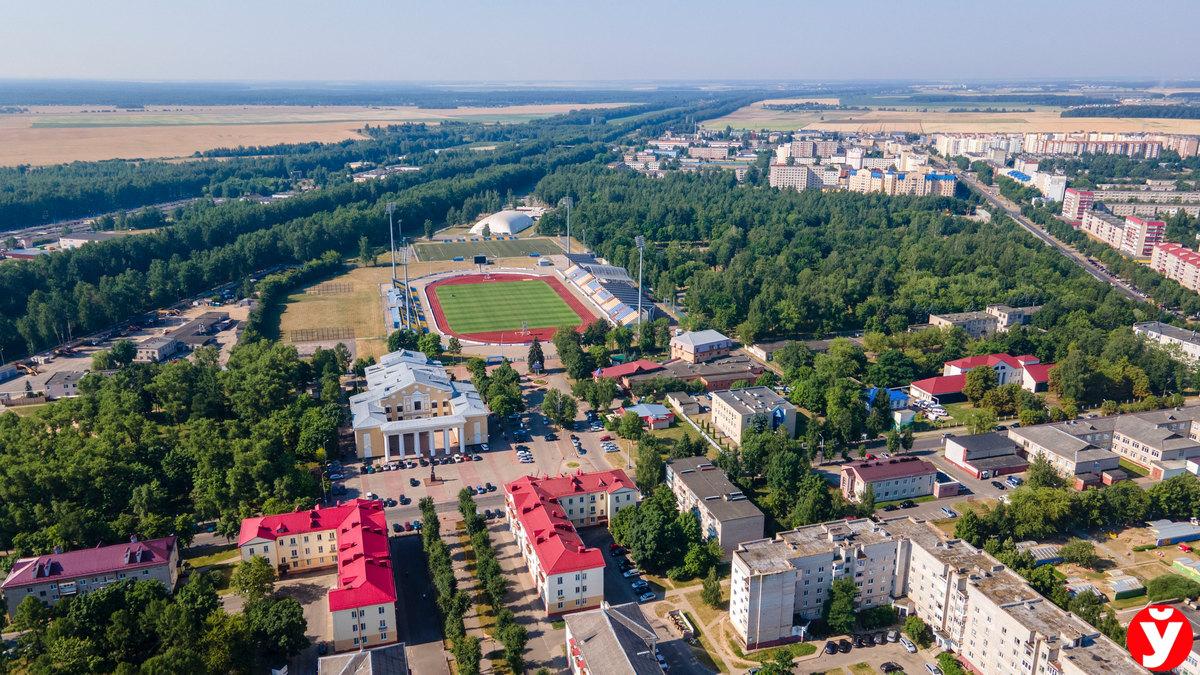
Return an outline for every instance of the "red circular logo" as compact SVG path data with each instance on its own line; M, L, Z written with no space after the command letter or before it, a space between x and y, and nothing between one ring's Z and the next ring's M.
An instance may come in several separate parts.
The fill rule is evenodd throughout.
M1137 662L1150 671L1159 672L1169 671L1181 665L1191 652L1193 643L1193 629L1187 618L1172 605L1150 605L1137 613L1129 625L1127 632L1127 649Z

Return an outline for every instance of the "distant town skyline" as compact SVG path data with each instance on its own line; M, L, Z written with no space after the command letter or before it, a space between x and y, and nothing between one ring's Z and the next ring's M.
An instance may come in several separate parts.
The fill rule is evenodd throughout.
M451 3L394 3L370 0L351 5L304 0L246 3L218 0L182 10L180 4L136 0L102 3L67 0L57 3L21 3L8 7L0 32L0 78L237 81L521 81L564 82L676 80L806 80L1135 78L1146 82L1200 78L1192 33L1200 15L1200 5L1182 0L1166 0L1149 6L1112 0L1011 1L1006 3L965 3L952 0L902 1L865 0L853 5L775 1L740 3L698 0L687 4L622 0L604 3L502 3L467 0Z

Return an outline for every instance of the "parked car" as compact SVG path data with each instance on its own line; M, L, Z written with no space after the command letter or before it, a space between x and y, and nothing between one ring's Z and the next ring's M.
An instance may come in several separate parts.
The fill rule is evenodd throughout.
M886 673L900 672L904 669L899 665L893 662L884 662L880 667L881 672Z
M831 655L837 653L838 647L836 643L832 641L825 642L824 653Z
M938 666L931 664L927 663L924 668L932 675L942 675L942 672Z
M410 486L413 487L418 487L420 484L420 480L414 477L410 477L409 482Z
M865 647L867 643L864 637L860 635L854 637L853 643L855 647L860 648Z
M378 495L372 492L368 492L365 497L369 500L378 500L380 499Z
M611 434L605 434L601 436L600 436L599 440L602 441L613 441L613 438Z
M886 632L879 632L873 635L873 640L876 645L884 645L887 643Z
M528 451L531 449L527 446L522 444L519 444L514 447L518 451Z
M490 448L488 444L486 443L481 443L479 447L484 452L488 452Z
M883 507L883 510L887 512L891 512L897 510L898 507L894 504L888 504Z
M1006 480L1008 484L1014 487L1020 486L1024 481L1019 477L1014 475L1010 475Z
M661 653L656 652L655 655L660 667L663 671L667 671L671 668Z
M900 636L898 631L894 629L887 631L886 636L888 641L893 643L897 642Z
M393 523L392 528L394 532L399 533L403 531L403 526L399 523Z
M1178 547L1180 551L1187 553L1192 551L1192 547L1185 543L1179 543Z
M911 500L905 500L900 503L900 508L905 509L912 508L917 504Z
M479 454L474 454L470 457L472 461L482 461L483 457Z
M656 596L653 592L646 592L638 596L638 602L648 602L654 600Z
M900 643L905 649L908 653L916 653L917 649L914 643L906 637L901 636L899 640Z
M480 494L481 495L486 493L487 491L484 485L481 485L483 484L475 486L475 488L476 494Z
M641 574L641 571L635 567L633 567L624 571L622 576L625 578L630 578L635 577Z
M421 520L417 520L412 523L415 531L419 532L422 528L423 524Z
M838 641L838 651L841 653L849 653L852 648L852 644L850 640L846 639L842 639Z
M940 512L948 518L957 518L957 513L947 507L941 507Z
M627 552L624 548L614 542L609 544L609 551L614 555L623 555Z
M1006 486L998 480L993 480L989 483L995 488L1002 491L1006 489Z
M399 496L398 503L401 505L408 505L413 500L402 494Z
M551 432L545 433L544 439L548 441L555 441L559 438L555 433Z
M636 592L645 592L649 590L649 584L645 581L640 579L631 583L631 588Z
M341 480L345 478L344 474L340 473L331 473L328 477L331 481Z
M492 492L496 490L497 488L493 483L487 482L486 484L485 482L485 487L488 492Z
M414 526L412 522L407 520L404 524L404 528L406 532L410 532L414 531Z

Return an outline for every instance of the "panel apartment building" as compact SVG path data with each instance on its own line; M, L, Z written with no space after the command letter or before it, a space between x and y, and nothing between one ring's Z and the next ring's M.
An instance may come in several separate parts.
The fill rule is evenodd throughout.
M1184 287L1193 291L1200 292L1200 254L1195 251L1180 244L1171 242L1164 242L1155 246L1151 254L1150 267L1164 276L1177 282Z
M725 472L714 466L708 458L703 456L668 460L665 467L666 485L672 489L681 512L690 511L698 518L702 535L709 539L716 539L721 545L727 561L740 543L763 538L765 516L745 495L742 490L730 482Z
M1014 673L1074 675L1142 671L1125 650L1092 627L1043 598L1018 575L987 554L959 540L944 538L936 528L908 517L877 523L864 519L809 526L743 545L733 555L730 619L741 642L751 648L793 641L796 632L794 616L804 620L818 619L834 578L850 578L859 589L857 604L860 609L893 603L902 614L917 614L930 626L940 647L954 651L980 675L1010 675Z
M898 172L890 170L883 171L863 168L850 174L848 181L848 189L855 192L866 193L881 193L889 195L928 196L954 196L957 180L955 174L913 171L915 172Z
M788 438L795 437L799 410L785 398L769 387L760 386L732 390L713 392L711 398L711 420L715 428L735 445L740 445L743 432L749 427L755 418L761 416L765 419L769 430L783 429Z
M1127 255L1137 258L1151 257L1155 246L1163 241L1166 225L1165 221L1149 220L1136 216L1120 217L1100 211L1093 210L1084 213L1080 229L1089 236Z
M335 651L364 648L396 642L399 636L396 620L396 589L388 541L387 522L382 501L357 499L334 506L301 510L289 513L249 518L242 521L238 542L241 558L262 557L278 569L306 571L333 567L337 570L337 579L327 595L328 612Z
M824 184L823 175L825 168L817 165L797 164L792 165L780 164L771 164L769 168L769 185L774 188L789 188L801 191L811 189L821 189Z
M1155 321L1134 324L1132 328L1134 333L1140 335L1169 349L1178 349L1180 357L1193 363L1200 363L1200 334L1194 331Z
M600 550L585 545L577 532L578 527L604 525L622 509L637 503L641 494L623 471L618 469L588 473L580 472L552 477L526 476L505 485L505 512L519 550L547 614L551 616L599 607L604 599L604 559Z

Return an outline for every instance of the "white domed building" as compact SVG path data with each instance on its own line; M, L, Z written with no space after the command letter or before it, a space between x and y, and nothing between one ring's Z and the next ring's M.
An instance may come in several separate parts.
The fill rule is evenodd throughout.
M534 221L528 214L517 210L501 210L479 221L471 228L470 233L476 235L482 235L485 227L488 227L492 236L511 235L516 234L532 226Z

